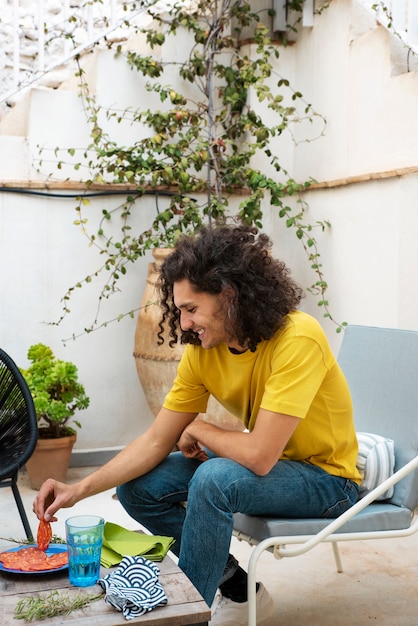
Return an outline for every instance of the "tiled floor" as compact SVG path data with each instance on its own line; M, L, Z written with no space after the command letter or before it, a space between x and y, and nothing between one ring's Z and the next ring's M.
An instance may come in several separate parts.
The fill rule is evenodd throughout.
M372 624L383 626L418 626L418 533L414 536L398 540L378 540L371 542L353 542L339 545L345 572L341 574L336 573L332 551L330 545L321 545L306 555L294 558L277 561L269 554L262 555L258 569L259 577L275 599L276 612L273 618L264 622L264 626L362 626ZM77 504L70 510L61 510L58 521L54 526L54 533L64 537L64 520L71 515L82 513L100 513L108 521L112 521L131 529L139 528L136 522L127 515L110 491L90 498ZM11 489L0 489L0 537L20 539L24 534ZM37 522L32 510L32 503L36 492L30 489L25 472L20 472L19 487L32 528L36 532ZM251 552L251 547L232 539L232 551L245 569ZM70 468L68 480L73 482L93 468ZM1 548L6 542L0 541Z

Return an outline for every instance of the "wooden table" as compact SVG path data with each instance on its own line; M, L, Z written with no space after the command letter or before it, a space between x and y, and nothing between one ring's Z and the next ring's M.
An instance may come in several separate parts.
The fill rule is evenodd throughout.
M168 555L157 565L160 570L159 579L168 598L167 605L158 607L136 619L126 620L122 614L104 602L104 598L94 602L83 609L79 609L66 616L60 616L32 622L36 625L65 624L65 626L118 626L138 623L156 626L206 626L211 617L210 610L196 589L185 575ZM99 593L101 588L99 585L82 589L70 585L68 578L68 570L54 573L37 575L27 574L14 574L0 571L0 626L23 626L25 622L14 618L15 609L19 600L29 596L44 596L53 590L57 590L61 593L72 594L84 593L89 595ZM16 547L16 544L8 544L1 542L0 551ZM108 569L102 568L102 575L109 573Z

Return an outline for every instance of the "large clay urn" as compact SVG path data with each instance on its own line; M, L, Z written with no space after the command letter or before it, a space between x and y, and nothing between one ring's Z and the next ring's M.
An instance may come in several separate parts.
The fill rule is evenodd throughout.
M168 332L164 336L165 340L162 345L158 345L158 324L161 318L161 311L159 303L159 296L156 286L159 274L158 269L166 256L170 254L171 250L158 248L153 250L154 261L149 264L147 280L138 315L135 334L134 354L138 376L151 411L155 417L160 409L175 377L178 363L184 350L184 346L180 344L170 347ZM208 409L205 419L230 430L234 429L243 430L242 423L236 418L230 415L218 402L211 398L209 402Z
M164 336L165 340L162 345L158 345L158 324L161 318L161 310L159 304L159 298L156 286L158 275L158 268L166 256L172 251L169 249L158 248L153 250L154 262L149 264L147 279L138 315L135 336L134 355L136 363L137 372L149 406L154 416L158 413L175 377L177 366L185 347L177 343L172 349L169 345L169 337L167 332Z

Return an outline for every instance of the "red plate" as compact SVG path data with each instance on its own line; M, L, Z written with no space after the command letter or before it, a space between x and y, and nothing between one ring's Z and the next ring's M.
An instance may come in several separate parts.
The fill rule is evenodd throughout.
M7 568L0 561L0 571L24 575L32 575L54 573L67 569L68 569L68 564L59 567L54 569L50 569L31 571L22 570ZM48 548L45 552L49 556L60 553L66 552L67 548L66 544L50 544ZM32 545L26 545L13 548L9 550L5 550L4 552L18 552L25 549L29 547L37 547L37 543Z

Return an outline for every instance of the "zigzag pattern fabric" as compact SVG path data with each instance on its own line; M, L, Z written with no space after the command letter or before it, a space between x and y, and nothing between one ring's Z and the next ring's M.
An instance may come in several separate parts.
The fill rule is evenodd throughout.
M121 612L127 620L140 616L158 606L167 604L168 600L158 578L160 571L158 567L152 562L143 557L135 556L125 556L115 571L99 579L98 583L105 589L105 602Z

